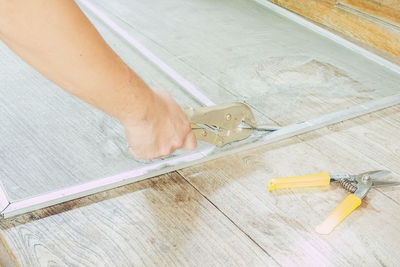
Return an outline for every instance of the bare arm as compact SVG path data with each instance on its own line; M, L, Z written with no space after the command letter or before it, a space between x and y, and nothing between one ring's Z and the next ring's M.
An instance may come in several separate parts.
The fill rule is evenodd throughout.
M155 158L165 156L180 148L190 150L196 148L196 141L189 124L181 109L169 94L165 91L155 92L122 61L106 43L94 27L81 11L74 1L68 0L0 0L0 38L18 55L44 75L64 89L121 121L124 125L129 145L133 147L133 155L140 158Z

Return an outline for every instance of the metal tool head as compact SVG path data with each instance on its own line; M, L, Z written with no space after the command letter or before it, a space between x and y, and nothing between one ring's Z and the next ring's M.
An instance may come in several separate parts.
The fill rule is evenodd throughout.
M378 179L389 175L391 172L387 170L376 170L374 171L370 171L362 173L355 175L353 175L346 173L330 174L331 178L331 180L335 182L339 182L341 179L345 179L352 182L355 182L358 177L361 177L365 175L369 175L373 181L376 181Z
M384 181L380 181L381 178L388 176L391 172L387 170L376 170L374 171L370 171L355 175L343 174L337 174L331 175L331 181L340 182L343 188L353 193L362 199L367 194L371 187L391 186L395 186L400 185L400 182Z
M398 186L400 185L400 181L396 181L378 180L381 179L381 178L389 176L391 172L387 170L383 170L379 171L375 171L377 172L371 175L373 185L371 186L376 187L381 187L394 186Z
M356 177L361 177L366 175L370 176L371 180L374 181L383 177L389 176L391 172L387 170L377 170L373 171L370 171L366 172L356 175Z
M363 173L356 175L357 189L354 193L356 195L361 198L361 199L365 197L371 187L384 186L393 186L400 185L400 182L382 181L378 180L382 178L388 176L391 172L387 170L377 170L375 171L371 171Z
M250 107L243 103L234 103L232 104L222 105L192 109L188 109L184 110L191 124L192 130L198 140L201 140L218 146L222 146L230 142L242 140L250 136L256 130L252 128L243 128L239 126L243 123L245 123L251 127L257 127L254 117L254 115Z

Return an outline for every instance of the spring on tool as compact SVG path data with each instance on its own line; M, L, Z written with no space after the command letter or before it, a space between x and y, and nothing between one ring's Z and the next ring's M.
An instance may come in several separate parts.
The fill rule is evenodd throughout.
M340 180L340 184L341 184L343 188L352 193L353 193L357 190L357 186L351 183L348 179L343 178L341 179Z

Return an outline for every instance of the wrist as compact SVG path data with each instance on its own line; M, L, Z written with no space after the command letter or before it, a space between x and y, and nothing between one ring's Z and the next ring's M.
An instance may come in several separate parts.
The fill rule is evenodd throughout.
M146 119L154 101L154 93L151 88L132 71L126 84L126 89L124 90L127 94L122 103L121 106L116 109L117 111L115 117L124 124L136 124Z

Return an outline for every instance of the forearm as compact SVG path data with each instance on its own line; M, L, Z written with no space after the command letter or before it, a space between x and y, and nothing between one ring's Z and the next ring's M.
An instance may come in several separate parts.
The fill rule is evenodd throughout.
M0 0L0 38L15 52L44 75L64 89L118 119L123 123L128 143L134 156L149 159L166 156L177 149L183 149L192 150L196 148L196 139L191 131L189 122L182 110L166 90L153 92L110 48L74 2L70 0Z
M0 37L11 49L48 78L64 89L122 121L127 120L128 115L133 120L146 116L143 113L152 96L152 92L148 87L111 49L81 11L74 1L68 0L32 0L28 1L22 0L0 0Z

